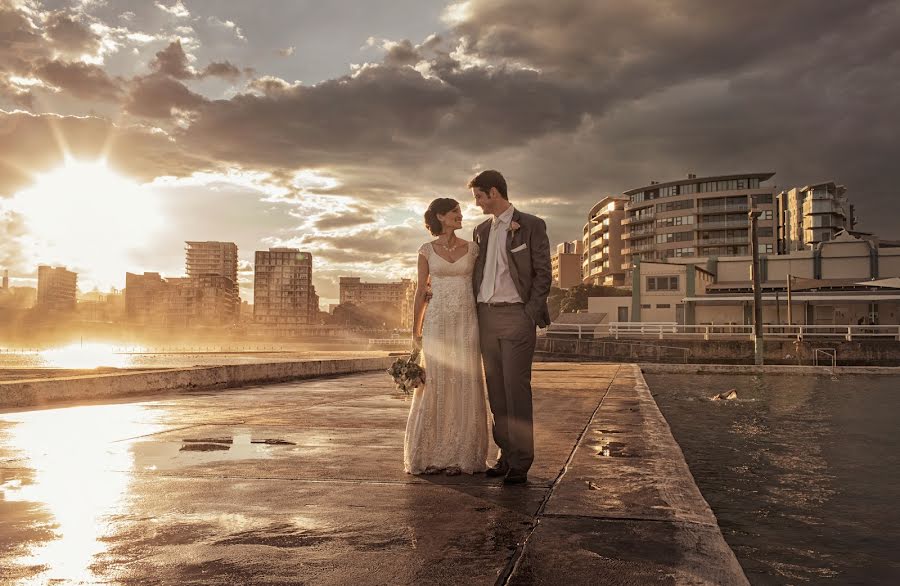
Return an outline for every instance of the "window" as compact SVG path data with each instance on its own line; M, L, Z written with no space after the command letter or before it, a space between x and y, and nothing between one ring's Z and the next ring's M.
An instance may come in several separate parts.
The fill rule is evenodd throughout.
M656 235L656 242L659 244L664 244L674 242L692 241L694 238L693 231L685 231L681 232L676 232Z
M693 225L694 221L694 215L690 215L688 216L681 216L669 218L657 219L656 222L657 227L666 227L686 225Z
M762 254L772 254L773 252L773 245L771 244L759 244L758 247L758 252Z
M679 288L679 276L647 276L647 291L677 291Z
M770 221L773 220L773 211L771 210L764 210L762 213L761 218L762 220L766 220Z
M758 236L763 237L772 237L773 235L773 228L771 227L762 227L757 230Z
M692 209L694 206L694 200L681 200L683 201L669 202L656 205L656 212L665 212L678 210L685 209Z
M641 304L641 308L644 309L651 309L651 305L649 304Z
M753 194L752 197L753 202L755 205L764 204L773 204L773 194Z
M657 304L656 307L658 309L670 309L672 305L668 304Z

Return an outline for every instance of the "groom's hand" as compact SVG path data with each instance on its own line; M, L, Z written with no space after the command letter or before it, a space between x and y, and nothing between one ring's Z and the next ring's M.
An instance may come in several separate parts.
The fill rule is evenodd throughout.
M426 290L424 298L425 303L429 303L433 296L433 293L430 284L426 287Z

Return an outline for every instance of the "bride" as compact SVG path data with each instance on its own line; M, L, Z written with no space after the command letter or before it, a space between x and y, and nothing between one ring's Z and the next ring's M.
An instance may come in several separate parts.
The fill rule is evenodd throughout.
M479 343L476 305L472 284L472 275L478 253L478 245L455 236L455 231L462 228L462 215L458 201L448 198L438 198L431 203L425 214L426 227L436 239L421 246L418 252L418 278L415 296L413 334L414 345L422 348L427 376L426 385L415 390L407 424L404 448L404 469L410 474L431 474L443 472L449 475L486 471L490 437L490 413L485 389ZM426 288L430 282L433 296L426 306Z

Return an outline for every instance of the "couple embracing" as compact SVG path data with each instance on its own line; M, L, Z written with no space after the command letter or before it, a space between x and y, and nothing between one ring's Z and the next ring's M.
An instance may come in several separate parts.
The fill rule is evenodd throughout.
M415 345L423 350L428 383L415 391L407 424L404 451L404 468L409 474L471 474L485 472L488 476L504 478L504 484L524 484L534 457L531 374L537 327L546 327L550 321L546 302L551 284L551 263L545 221L520 211L509 202L505 178L495 170L481 172L468 183L477 206L491 218L475 228L471 242L458 237L455 232L463 227L459 202L449 198L434 199L425 215L426 226L436 239L420 246L414 312L413 336ZM431 298L426 302L426 292L430 284Z

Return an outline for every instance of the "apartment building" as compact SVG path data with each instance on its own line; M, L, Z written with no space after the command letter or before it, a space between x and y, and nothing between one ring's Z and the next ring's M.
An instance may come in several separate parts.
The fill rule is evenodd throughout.
M410 279L403 279L399 282L379 283L363 283L359 277L340 277L339 281L340 293L340 304L349 303L383 315L386 323L394 323L402 328L411 327L413 309L415 282Z
M553 286L563 289L567 289L583 283L582 272L583 242L580 239L575 241L560 243L557 247L556 251L551 257L552 279Z
M76 308L77 274L62 267L55 268L41 264L38 268L38 281L36 306L40 311L74 312Z
M626 284L626 270L623 265L625 259L622 254L624 233L623 222L626 215L625 208L629 201L627 197L619 197L608 196L597 202L588 213L588 220L583 229L582 248L582 283L587 284L614 286L622 286Z
M637 261L663 261L669 258L739 256L750 254L749 212L752 208L761 212L758 224L759 252L766 255L775 252L777 222L775 211L773 188L762 185L775 173L758 173L697 178L689 174L687 179L661 183L657 182L625 192L630 201L625 205L626 217L622 220L625 227L623 257L623 269L630 270Z
M230 279L230 305L222 305L226 314L222 316L222 320L237 323L239 317L240 297L238 279L238 249L235 243L228 242L206 241L207 242L190 241L186 243L186 270L187 276L199 283L200 277L207 277L216 276Z
M303 327L315 323L318 317L318 297L312 284L313 258L311 254L294 248L271 248L267 251L256 251L255 256L254 283L254 322L265 329L268 333L281 337L290 337L299 335Z
M781 254L802 250L810 250L820 243L830 241L841 230L852 230L855 224L854 211L848 200L845 187L830 181L782 191L776 195L778 225L777 252Z

